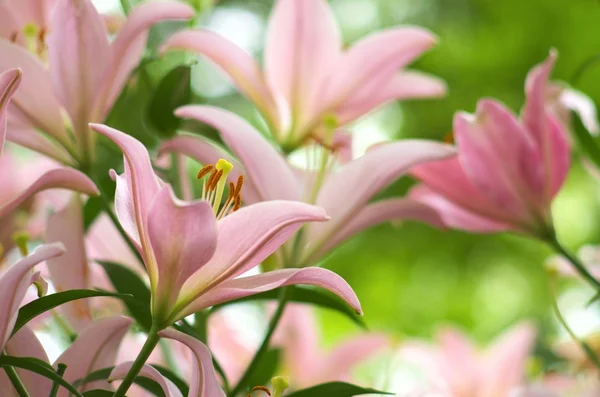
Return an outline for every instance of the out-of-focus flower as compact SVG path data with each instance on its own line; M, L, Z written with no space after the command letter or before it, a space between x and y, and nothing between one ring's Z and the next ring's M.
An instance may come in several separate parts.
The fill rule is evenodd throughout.
M45 39L50 27L50 19L51 11L58 0L5 0L0 3L0 37L19 44L36 53L43 53L45 50Z
M93 129L114 141L124 153L125 172L121 175L111 174L117 181L115 204L117 215L124 229L143 257L150 278L153 316L156 326L164 327L192 313L223 302L292 284L307 284L327 288L341 297L357 312L361 312L360 304L350 286L333 272L321 268L289 269L241 278L236 278L255 267L278 248L306 222L327 220L327 216L321 208L294 201L272 201L240 208L241 180L229 190L229 201L221 206L221 201L232 165L223 159L207 169L203 199L195 202L183 202L174 197L171 187L163 183L154 173L146 148L137 140L121 132L102 125L92 125Z
M160 337L176 340L187 346L192 351L192 365L194 369L192 375L189 385L188 397L225 397L225 394L221 388L218 381L213 364L212 357L208 348L199 341L189 336L171 329L160 331ZM163 391L166 397L183 397L178 388L169 380L165 378L153 367L149 365L144 365L139 375L153 380L159 384ZM110 379L115 380L124 378L131 368L133 362L126 362L115 367L110 376Z
M578 258L582 261L588 271L596 278L600 279L600 247L593 245L587 245L580 248L577 254ZM556 255L549 258L546 262L546 266L551 269L558 271L562 276L571 277L577 277L581 275L573 268L571 263L564 256Z
M518 388L512 391L509 397L595 397L600 395L600 383L596 377L588 376L576 376L560 375L549 375L531 385Z
M376 147L360 158L346 163L334 170L335 162L320 163L322 158L319 153L317 170L301 170L294 167L255 129L242 119L232 113L216 108L205 106L187 106L177 110L176 114L181 117L195 119L215 127L225 143L240 161L240 165L222 150L200 138L188 136L180 136L162 145L161 152L181 152L207 165L223 156L236 164L237 173L229 173L232 180L243 174L245 178L245 201L251 203L272 200L301 200L323 207L331 218L327 223L307 225L295 242L287 244L277 255L278 265L295 266L308 266L316 263L332 249L351 236L368 227L387 220L415 219L439 226L441 222L437 213L427 206L415 200L405 199L388 199L373 203L368 203L376 194L417 164L446 158L455 154L454 149L449 145L423 140L406 140ZM336 150L327 146L324 150Z
M103 121L123 88L131 71L136 67L143 53L149 28L155 23L165 20L191 18L195 13L191 7L175 1L163 1L145 2L133 10L117 37L110 43L102 18L89 0L58 0L51 14L50 28L40 25L32 27L43 33L43 51L31 51L7 39L0 39L0 70L20 66L26 76L12 101L9 122L8 139L51 157L67 165L80 166L89 165L93 158L95 139L88 126L89 122Z
M420 72L400 70L435 44L436 38L427 30L417 27L401 27L376 33L358 42L345 52L342 48L341 39L331 10L325 0L278 0L270 19L264 55L264 72L250 55L226 39L208 30L193 30L175 34L165 44L164 49L183 49L204 55L221 67L233 80L240 91L252 101L261 112L279 143L289 151L304 143L307 136L321 136L324 122L328 119L335 119L336 126L343 126L387 102L399 99L444 96L446 89L445 84L439 79Z
M571 112L575 112L580 119L583 125L591 134L596 135L600 132L600 127L598 124L597 112L595 104L586 94L574 89L563 83L555 82L549 82L546 87L546 105L549 110L556 115L566 128L570 128L571 124Z
M568 173L570 162L570 150L564 125L547 109L545 94L548 78L557 56L553 51L547 61L537 66L529 73L526 83L527 100L520 119L498 102L487 99L479 101L475 115L459 113L454 118L454 132L460 154L455 158L419 165L412 170L412 174L424 182L412 190L411 196L437 209L448 225L470 231L487 232L511 230L543 238L553 235L553 228L550 204L560 189Z
M536 333L534 328L528 324L520 324L501 335L492 345L482 352L459 331L451 329L444 329L437 335L437 343L434 347L418 342L409 342L401 348L400 355L422 367L430 379L432 390L444 396L457 397L507 397L514 388L523 385L526 361L532 348Z
M553 346L553 350L560 356L568 360L574 367L575 371L588 370L595 370L596 367L579 343L573 340L559 342ZM600 332L592 333L582 338L583 340L596 355L600 354Z
M20 69L11 69L0 74L0 156L2 155L7 129L7 110L11 99L19 85L22 77L22 73Z

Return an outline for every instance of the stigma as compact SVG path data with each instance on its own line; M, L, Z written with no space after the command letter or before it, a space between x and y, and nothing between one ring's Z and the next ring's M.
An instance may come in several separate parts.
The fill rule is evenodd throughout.
M231 163L224 159L219 159L217 163L207 165L198 172L197 179L203 179L202 198L210 203L217 219L221 219L227 215L238 210L241 206L242 202L241 192L244 180L242 175L239 176L236 183L231 182L227 182L227 178L233 167ZM225 188L228 187L228 192L227 199L222 204Z

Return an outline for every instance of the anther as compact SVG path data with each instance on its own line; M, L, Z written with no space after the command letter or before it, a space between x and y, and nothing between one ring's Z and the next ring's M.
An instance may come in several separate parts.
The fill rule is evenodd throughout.
M216 189L218 184L221 179L223 175L223 170L219 170L213 177L209 188L211 191Z
M240 196L241 190L244 182L244 178L243 175L240 175L237 180L237 182L235 188L235 192L234 196Z
M197 177L197 179L202 179L212 171L213 171L214 167L212 164L210 164L205 166L198 172Z
M251 397L252 393L253 393L257 391L261 391L265 392L268 396L271 396L271 393L269 389L263 386L255 386L251 391L248 397Z
M234 206L232 210L234 212L238 210L241 206L242 202L241 201L241 195L240 197L239 195L235 197L235 202Z

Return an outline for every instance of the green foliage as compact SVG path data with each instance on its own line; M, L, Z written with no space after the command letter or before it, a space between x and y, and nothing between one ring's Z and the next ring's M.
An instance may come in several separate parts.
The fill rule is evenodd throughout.
M388 393L369 388L364 388L351 384L340 382L332 382L319 385L306 389L294 392L287 395L289 397L329 397L333 396L338 397L349 397L368 394L389 395L394 393Z

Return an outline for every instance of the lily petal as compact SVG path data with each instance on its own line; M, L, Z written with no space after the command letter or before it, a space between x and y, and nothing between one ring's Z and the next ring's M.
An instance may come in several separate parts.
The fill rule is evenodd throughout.
M360 89L352 96L347 99L336 111L338 122L342 125L350 122L368 113L374 109L384 104L394 100L419 98L432 98L443 97L447 91L447 85L442 79L417 71L404 71L396 73L389 82L382 87L377 87L366 86Z
M333 76L324 96L327 106L335 108L352 95L360 88L371 87L372 93L387 85L397 71L429 49L436 43L436 37L425 29L409 26L376 33L360 41L340 58L338 71Z
M6 138L10 141L44 155L62 164L73 166L77 166L76 162L64 148L48 138L26 122L25 124L19 122L18 124L14 121L15 115L12 111L16 107L10 106L8 113L8 126Z
M1 155L6 137L7 123L7 117L6 113L8 108L8 105L11 99L19 85L22 77L22 73L21 69L11 69L0 74L0 155Z
M189 203L178 200L174 195L171 187L167 185L158 194L152 204L148 218L148 231L151 244L158 265L158 282L154 304L160 306L164 309L169 308L177 299L178 294L182 286L188 278L209 261L215 252L217 241L217 225L211 205L205 200ZM155 313L159 308L155 306Z
M223 149L208 141L197 136L189 136L181 135L162 143L158 150L158 156L160 157L168 153L181 153L203 164L216 164L218 160L222 158L229 162L234 166L227 176L229 182L236 183L239 177L247 174L245 167L232 156ZM251 179L245 178L243 188L243 198L245 203L253 203L261 201Z
M26 200L33 195L48 189L66 189L92 196L98 195L99 191L93 182L85 174L73 169L63 168L48 171L41 176L24 191L12 200L0 208L0 219L1 219L14 211Z
M332 249L356 234L370 227L386 221L397 221L412 220L426 223L435 227L442 228L446 227L438 211L426 204L413 199L406 199L388 199L367 205L356 213L350 221L333 235L322 247L319 251L315 252L308 262L315 263Z
M303 225L308 222L323 221L329 219L321 208L295 201L269 201L255 204L241 209L225 217L218 222L218 238L216 251L211 260L190 277L183 287L180 300L190 302L203 292L225 280L234 278L255 267L276 250L286 241Z
M152 25L165 20L185 20L194 17L196 11L191 7L181 2L171 1L148 1L137 6L133 9L116 38L111 45L110 52L110 63L103 80L103 90L97 105L100 113L99 120L103 120L122 90L130 74L138 64L145 49L148 33Z
M212 357L208 348L198 340L180 332L170 329L160 331L159 335L165 338L173 339L178 341L190 348L194 358L192 362L193 367L192 372L194 375L191 382L188 397L224 397L225 395L218 382L213 364Z
M559 100L562 105L576 113L580 118L585 128L593 135L597 136L600 132L600 126L598 123L598 117L596 107L594 101L588 96L582 92L571 88L562 89Z
M41 245L30 255L22 259L5 270L0 277L0 348L3 350L10 336L17 317L18 308L34 278L30 271L32 267L47 259L55 257L64 253L66 248L60 243Z
M67 365L67 368L63 376L65 380L72 383L76 380L84 378L93 371L114 365L117 353L122 340L132 324L134 320L121 316L116 316L103 319L92 324L81 333L77 339L55 362L55 366L60 363ZM84 391L99 388L108 388L108 383L103 381L85 383L79 391ZM62 389L58 392L57 397L69 397L69 391Z
M278 0L270 18L264 54L265 75L270 88L275 95L283 97L288 105L297 128L301 129L319 111L315 107L322 92L322 87L328 76L331 69L337 62L341 54L341 38L333 14L326 1L322 0Z
M321 225L309 225L307 232L308 240L315 242L311 250L306 250L304 259L311 255L310 251L316 251L320 249L319 245L323 244L349 222L374 195L390 183L400 177L412 167L421 163L443 159L454 155L455 151L451 146L431 141L417 140L406 140L378 147L370 151L362 157L345 165L327 178L324 183L317 198L317 205L323 207L331 217L331 221Z
M145 364L140 371L138 376L144 377L153 380L160 386L166 397L183 397L180 391L175 384L165 377L153 367L147 364ZM127 374L133 365L132 361L125 362L118 365L113 369L109 377L110 382L120 379L124 379Z
M93 103L94 99L101 87L103 77L107 66L106 61L110 56L110 46L102 18L90 0L64 0L58 2L52 14L52 28L48 37L48 54L51 76L54 90L70 117L76 137L84 150L89 150L90 146L88 128L88 122L92 121Z
M89 289L91 285L90 271L85 248L84 237L83 207L80 196L74 195L68 205L60 211L52 215L48 221L46 236L46 242L63 242L68 251L63 256L46 261L53 284L58 292L75 289ZM89 300L83 299L62 305L59 310L64 313L69 323L79 333L91 323L92 317Z
M68 147L71 143L64 126L61 114L61 107L54 93L49 73L41 61L21 47L6 40L0 39L0 70L15 68L21 68L25 77L21 83L19 89L15 94L12 101L16 111L34 127L55 138L62 144Z
M198 311L218 304L286 286L299 284L315 286L329 290L341 298L358 313L362 315L362 309L359 301L355 293L345 280L335 273L326 269L314 267L309 267L301 269L286 269L268 272L260 275L239 278L223 282L198 298L177 315L179 319Z
M438 359L440 372L443 376L451 385L451 390L465 390L465 386L473 384L473 379L479 379L479 374L482 373L478 359L477 353L474 346L462 333L455 329L451 328L447 328L441 330L437 337L440 344L440 356Z
M262 201L269 200L300 200L300 188L293 172L281 154L277 152L274 148L260 133L244 120L235 114L215 107L190 105L178 109L175 113L178 117L194 119L207 124L218 130L224 142L240 160L246 168L248 176L258 192Z
M205 56L224 70L231 78L241 92L250 99L275 126L280 126L279 117L276 110L277 108L265 81L259 66L252 56L230 41L213 32L206 30L194 30L176 33L168 39L162 48L161 52L169 50L184 50L194 52Z

